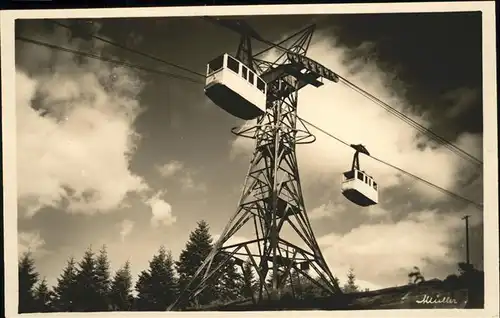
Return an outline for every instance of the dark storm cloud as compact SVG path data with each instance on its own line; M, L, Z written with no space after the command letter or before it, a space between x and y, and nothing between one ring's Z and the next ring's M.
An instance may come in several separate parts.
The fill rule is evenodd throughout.
M448 138L454 139L461 132L482 132L482 29L480 12L461 13L389 14L341 15L332 18L338 27L336 34L341 42L355 49L365 43L371 43L370 48L383 69L390 73L394 73L401 81L406 89L407 98L422 112L429 112L433 119L432 129ZM447 102L452 95L467 99L459 103L464 107L461 113L457 113L456 105ZM446 127L442 127L441 120L446 120L450 112L455 115L453 121L446 121ZM353 58L359 58L359 53L366 54L366 50L353 50ZM465 96L455 94L470 94Z

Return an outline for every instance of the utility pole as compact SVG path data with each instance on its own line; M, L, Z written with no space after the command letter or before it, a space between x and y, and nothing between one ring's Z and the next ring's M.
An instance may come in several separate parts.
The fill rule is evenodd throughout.
M469 266L470 265L469 246L469 220L470 215L466 215L461 219L464 220L465 220L465 224L466 238L465 237L466 243L466 262Z

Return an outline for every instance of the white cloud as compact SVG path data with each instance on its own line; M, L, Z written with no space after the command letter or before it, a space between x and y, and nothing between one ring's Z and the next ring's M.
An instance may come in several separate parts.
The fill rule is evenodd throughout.
M359 288L359 290L364 291L365 289L369 289L371 291L378 290L383 288L385 288L381 286L373 283L362 280L360 280L356 278L355 283ZM341 276L339 279L341 286L347 281L347 278L343 279ZM399 285L403 285L405 284L401 284Z
M315 208L314 208L308 212L308 216L310 220L316 220L326 218L332 218L337 217L341 214L346 211L346 206L342 204L338 204L331 202L326 203L328 204L323 204Z
M319 238L318 241L325 257L332 271L338 275L347 272L349 267L353 267L359 279L384 287L404 283L408 272L413 266L417 266L432 277L435 264L446 265L455 263L458 257L452 247L458 237L457 232L464 226L459 217L451 215L439 215L434 211L424 211L410 214L408 219L395 223L364 224L343 235L339 235L332 233Z
M390 216L390 210L385 209L383 208L379 205L371 205L373 206L364 207L362 210L363 214L371 218L380 218Z
M207 191L207 186L203 183L199 182L195 182L194 178L193 177L193 172L189 171L187 171L181 178L180 176L180 181L181 185L184 190L199 191L203 192Z
M184 164L179 161L173 160L161 166L158 166L157 168L161 175L162 176L167 178L172 176L176 174L184 169Z
M38 231L31 232L18 232L18 254L21 255L27 252L35 253L39 254L39 253L44 251L43 248L45 242Z
M480 94L477 90L466 87L460 87L462 88L455 89L447 92L442 96L443 100L451 102L451 107L447 110L446 115L451 118L456 117L461 114L465 111L470 107L478 100Z
M167 202L161 199L159 193L148 200L147 203L151 209L152 214L151 223L152 227L158 227L162 225L165 226L169 226L176 222L177 218L172 213L172 206Z
M120 233L121 241L124 242L126 237L131 233L135 223L133 221L129 220L123 220L120 224Z
M67 211L78 213L93 213L110 211L122 205L128 193L146 190L147 186L142 178L132 173L129 168L129 161L135 149L137 137L133 127L133 122L141 109L136 97L142 87L140 81L123 68L117 67L113 68L101 62L91 61L84 64L76 64L70 54L49 53L38 55L31 46L24 48L23 54L29 55L32 60L38 60L38 68L52 68L52 72L48 74L40 73L30 76L20 70L16 70L17 150L18 196L21 208L29 217L45 206L57 206L64 202L68 203Z
M233 160L240 156L244 156L252 153L255 147L255 140L243 137L239 137L230 142L231 146L230 153L230 159ZM255 118L254 120L250 120L243 123L239 128L238 132L245 132L249 129L257 124L257 120ZM251 133L255 131L253 130L248 131L248 135L252 135Z
M198 191L206 192L207 188L205 184L199 181L195 181L194 177L197 172L185 166L185 164L177 160L173 160L161 166L157 166L157 169L162 177L169 178L176 177L181 186L183 190Z
M374 103L340 83L326 83L321 88L307 87L300 91L298 115L324 129L347 143L364 144L373 156L386 161L444 188L451 189L457 185L457 175L469 174L474 166L443 147L436 146L419 149L417 144L428 141L418 135L416 130ZM323 38L312 43L308 56L320 62L407 115L425 126L429 126L429 119L424 115L411 113L409 105L398 88L393 75L382 72L373 61L359 60L348 61L349 51L330 40ZM339 191L340 173L350 169L354 150L311 128L317 139L316 143L297 147L297 154L304 186L320 183L325 184L328 191ZM420 182L412 183L409 177L401 178L399 172L361 154L360 161L362 169L373 175L382 189L406 186L412 193L432 202L450 198L446 195ZM462 134L456 142L458 146L481 157L482 138L478 135ZM232 144L231 157L244 153L248 155L254 148L253 140L236 138Z

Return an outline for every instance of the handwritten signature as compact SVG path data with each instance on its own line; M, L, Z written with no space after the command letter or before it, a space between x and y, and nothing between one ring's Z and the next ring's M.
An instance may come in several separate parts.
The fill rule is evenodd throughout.
M419 299L415 301L416 303L421 304L458 304L457 300L451 297L439 297L439 295L432 297L427 295L423 295L422 299Z

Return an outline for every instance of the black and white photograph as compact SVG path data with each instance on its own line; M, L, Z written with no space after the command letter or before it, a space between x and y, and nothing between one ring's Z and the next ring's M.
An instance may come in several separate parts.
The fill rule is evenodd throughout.
M2 12L2 129L6 318L22 314L134 312L164 312L165 316L183 312L245 312L332 311L336 315L349 311L358 315L411 316L430 314L440 317L461 315L492 317L498 314L498 181L495 22L494 1L470 2L345 5L291 5L65 10L25 10Z

